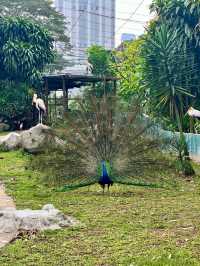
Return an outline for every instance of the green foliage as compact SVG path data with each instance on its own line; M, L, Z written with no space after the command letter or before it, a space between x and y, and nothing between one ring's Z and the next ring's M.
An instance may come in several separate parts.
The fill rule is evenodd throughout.
M162 25L151 33L150 31L147 36L143 48L143 55L145 60L143 73L147 89L149 88L150 108L155 114L160 113L164 116L176 122L179 130L182 131L182 121L188 106L186 106L186 100L195 97L191 93L192 86L195 86L195 76L198 70L196 68L194 64L193 56L185 53L177 44L179 40L179 33L171 29L164 25Z
M24 18L16 17L0 17L0 37L1 35L0 44L0 117L7 120L11 127L11 128L15 128L15 121L23 120L27 117L30 117L30 112L32 107L31 102L31 96L29 92L29 87L33 86L37 89L41 84L41 76L46 64L51 63L54 57L53 46L53 40L48 31L34 22Z
M141 47L144 41L141 37L140 39L134 40L136 41L126 43L123 50L116 53L115 58L116 56L116 64L113 64L114 67L116 71L117 76L120 78L119 92L120 96L122 96L127 102L133 95L143 94L144 89L143 85L142 76L142 68L141 70L142 62L142 58L140 54Z
M38 25L30 20L18 17L0 17L0 34L1 38L0 43L0 79L3 80L9 79L18 82L27 82L33 84L40 81L41 72L44 68L46 64L52 62L53 58L53 40L48 31Z
M15 122L28 120L28 117L30 120L31 113L30 113L32 106L31 101L32 103L32 92L25 83L16 83L9 81L4 81L0 82L0 116L2 119L7 121L11 128L11 129L16 127Z
M178 129L180 133L180 152L184 151L184 156L188 156L187 147L183 134L184 126L183 121L188 107L189 99L195 97L192 94L193 87L198 80L196 79L198 71L197 67L194 63L194 57L192 53L185 52L179 44L180 32L176 31L163 24L148 33L143 46L144 68L143 73L146 87L149 92L149 111L155 115L161 115L176 125L176 129ZM183 171L186 175L194 173L189 161L180 159ZM167 121L162 119L162 123ZM190 167L192 171L188 171Z
M154 0L151 9L156 12L157 16L154 22L150 25L143 48L143 54L145 61L143 73L150 100L150 112L163 117L162 122L168 122L167 126L173 125L175 130L179 130L180 134L179 153L184 152L184 157L188 158L188 153L183 135L183 131L194 131L194 126L191 120L185 118L185 114L189 106L194 105L200 106L197 100L199 96L199 71L200 67L199 62L199 54L200 50L199 41L200 36L199 31L199 21L200 15L199 8L200 4L199 1L194 1L182 0L178 1L168 0ZM184 160L179 155L181 167L186 174L194 172L188 159Z
M110 51L107 51L104 47L96 45L89 47L88 50L88 60L89 62L92 66L93 67L92 72L94 75L104 76L108 76L112 75L111 60L111 55Z
M56 54L54 64L51 64L48 68L44 68L46 72L55 72L55 70L63 70L63 65L67 65L70 63L63 56L69 48L70 46L69 42L69 38L66 34L67 24L66 19L61 13L56 11L54 4L52 0L14 0L10 1L6 0L0 0L0 10L1 16L10 17L16 16L25 18L30 19L41 26L47 29L53 37L55 42L55 46L59 46L59 50L56 50Z
M106 77L114 76L114 73L112 63L113 65L112 59L111 52L105 49L104 47L95 45L91 46L88 50L88 60L92 67L92 74L93 74L97 76ZM85 99L87 100L87 98L91 96L91 95L97 97L101 97L105 94L110 94L108 93L114 92L113 84L105 83L107 82L103 82L101 83L95 84L94 86L86 88L84 94Z
M54 38L54 40L68 45L70 39L65 35L66 26L65 17L61 13L57 12L53 6L53 1L49 0L11 0L13 1L5 0L0 0L0 12L1 16L9 16L11 17L16 16L21 17L28 18L32 20L49 30L49 31Z
M193 106L200 107L198 99L200 94L199 88L200 86L199 78L200 72L200 49L199 42L200 38L199 27L199 23L200 13L199 8L200 4L199 1L193 1L183 0L177 1L171 0L167 1L163 0L154 0L152 6L152 11L156 12L157 16L153 23L150 24L149 31L147 35L147 39L152 39L152 43L148 41L150 56L146 53L146 58L148 62L145 71L145 75L152 70L152 74L155 76L154 83L157 87L157 82L163 85L163 76L166 76L166 71L163 67L165 61L168 69L167 77L176 94L175 101L178 109L181 122L184 131L194 131L193 121L185 120L184 115L189 106ZM176 125L176 128L181 128L174 119L173 110L174 103L171 107L168 104L168 109L162 110L162 115L166 118L167 116L170 122ZM155 90L152 83L151 90ZM161 37L158 36L162 36L163 41L160 41ZM153 78L151 77L147 77L148 80ZM154 57L150 58L154 52ZM156 60L156 55L160 59ZM166 104L166 99L162 101ZM150 52L153 47L153 53ZM161 29L165 28L165 32L166 33ZM165 73L162 74L163 68ZM195 95L194 99L191 95ZM154 100L153 106L156 104Z
M199 28L200 6L200 4L198 0L191 1L187 0L154 0L151 7L152 11L155 11L158 15L156 23L166 23L174 29L180 30L181 34L180 42L184 42L185 48L188 48L188 45L191 45L195 53L199 50L200 39Z
M176 168L178 171L184 174L184 176L191 176L195 175L195 172L192 166L189 156L188 148L186 142L185 135L180 133L180 134L175 133L174 137L171 141L170 143L172 147L173 150L174 148L178 156L178 160L175 162Z

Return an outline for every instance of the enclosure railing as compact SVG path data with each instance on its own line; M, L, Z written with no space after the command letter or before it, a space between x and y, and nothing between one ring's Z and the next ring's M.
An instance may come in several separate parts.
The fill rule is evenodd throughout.
M200 161L200 134L188 133L184 133L188 149L190 156L199 161ZM168 131L164 130L160 130L163 132L160 134L164 134L167 138L171 138L171 139L176 137L179 138L180 136L181 135L177 132Z

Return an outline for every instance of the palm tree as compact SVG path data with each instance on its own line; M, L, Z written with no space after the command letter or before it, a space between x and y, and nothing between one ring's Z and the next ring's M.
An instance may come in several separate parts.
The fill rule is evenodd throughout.
M181 143L185 143L185 144L180 147L184 147L186 157L189 153L185 150L186 144L184 139L183 128L183 121L184 115L188 107L186 99L195 97L191 92L193 85L193 78L197 71L197 65L195 65L193 55L188 51L183 50L180 42L179 41L179 32L169 28L167 25L162 24L152 29L147 35L146 40L143 46L144 67L143 71L146 88L149 90L150 108L154 112L161 114L164 117L169 117L171 121L175 121L180 134Z
M200 82L199 78L200 72L200 26L199 20L200 16L200 2L195 0L196 1L180 0L154 0L151 6L151 10L156 13L156 17L150 27L150 28L154 27L154 31L159 30L160 25L167 25L169 29L173 32L174 31L180 33L178 34L177 45L182 48L178 50L178 54L180 55L184 53L190 61L186 64L191 67L190 68L187 74L187 79L182 78L183 82L185 80L186 89L190 91L190 93L196 96L195 100L190 97L184 97L183 102L186 106L194 105L198 108L200 107L198 99L200 95ZM194 132L194 127L192 118L190 121L190 132ZM184 129L189 129L189 124L188 123L184 124Z

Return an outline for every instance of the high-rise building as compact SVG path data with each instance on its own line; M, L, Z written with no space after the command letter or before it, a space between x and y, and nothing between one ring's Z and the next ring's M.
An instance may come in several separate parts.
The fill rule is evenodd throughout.
M76 61L83 62L86 57L85 50L92 45L100 45L104 47L109 50L115 48L115 16L116 0L55 0L56 9L60 12L65 16L68 23L68 32L71 42L74 59L76 57Z

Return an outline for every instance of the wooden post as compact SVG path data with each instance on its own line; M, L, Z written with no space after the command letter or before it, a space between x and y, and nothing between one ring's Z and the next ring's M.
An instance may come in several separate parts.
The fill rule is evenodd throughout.
M45 99L46 111L47 119L48 117L48 108L49 110L48 105L48 99L49 91L48 78L45 78Z
M113 82L114 92L115 97L117 93L117 81L115 79Z
M55 90L54 97L54 121L57 121L57 93Z
M48 120L50 124L52 121L51 116L52 118L52 108L51 103L52 105L51 101L51 97L49 95L48 100Z
M66 88L66 112L70 111L69 110L69 90L67 86Z
M92 82L92 86L94 92L95 89L95 82Z
M104 89L104 97L107 93L106 89L107 85L106 87L107 83L105 75L104 77L103 75L104 79L103 81L104 85L103 83Z
M65 76L63 76L62 81L63 98L63 106L64 110L64 114L65 116L68 111L68 88L66 83Z

